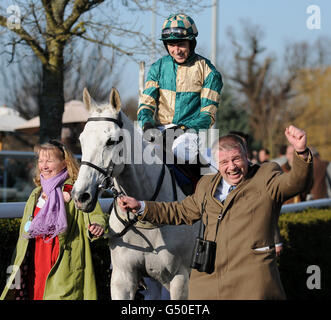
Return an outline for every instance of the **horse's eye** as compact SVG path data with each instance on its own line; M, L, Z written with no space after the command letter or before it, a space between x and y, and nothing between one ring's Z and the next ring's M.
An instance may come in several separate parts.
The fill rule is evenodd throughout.
M117 142L115 141L110 138L110 139L107 140L106 145L108 147L112 146Z
M107 141L106 144L107 147L109 147L121 142L123 140L123 136L121 136L118 138L118 142L117 140L112 140L110 137Z

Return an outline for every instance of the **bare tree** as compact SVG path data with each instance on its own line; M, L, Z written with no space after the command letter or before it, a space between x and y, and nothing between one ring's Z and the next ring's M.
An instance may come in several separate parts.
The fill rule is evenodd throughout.
M134 54L145 54L151 43L150 38L141 31L141 25L138 20L132 22L132 17L137 10L147 11L153 9L152 0L137 1L133 0L112 1L96 0L17 0L15 4L17 12L8 17L7 9L11 3L4 0L0 6L0 26L11 32L2 34L8 42L5 49L9 48L10 61L14 61L16 50L23 50L21 56L33 53L41 61L42 69L42 85L40 91L38 104L41 123L40 128L40 142L46 141L50 138L59 138L61 133L61 124L64 107L64 86L65 50L77 46L78 40L99 45L110 48L122 55L130 56ZM197 6L200 1L182 1L179 5L177 1L163 0L163 4L170 7L174 10L180 7L185 9ZM123 12L129 9L133 14L125 20ZM18 20L13 23L10 19L15 14ZM135 39L126 45L124 39Z
M133 121L137 121L137 113L138 97L136 98L131 97L124 102L124 106L123 110L126 115Z
M65 101L76 100L82 100L84 87L86 87L96 101L101 102L108 101L110 89L119 85L120 79L120 75L121 71L120 66L117 65L120 59L116 54L112 52L109 55L109 50L103 50L98 46L93 46L90 48L85 48L84 50L75 53L75 62L66 63L64 85L64 93ZM107 55L111 57L111 60L106 57Z
M102 102L108 99L111 87L117 86L119 82L119 74L115 65L116 57L112 54L112 61L103 58L105 54L104 52L98 52L100 48L93 46L94 47L76 50L74 60L71 55L68 57L64 71L64 98L65 102L72 100L82 100L83 90L86 86L96 101ZM19 62L8 66L8 72L4 72L0 74L0 78L6 85L3 98L5 103L20 112L23 117L27 119L33 118L39 114L38 106L38 102L42 86L42 67L40 62L35 55L24 59L19 59Z
M243 24L244 36L243 44L239 42L236 35L230 30L229 35L234 51L233 71L226 75L241 95L241 103L247 109L250 119L249 123L255 139L261 141L263 146L269 149L272 153L275 146L275 136L278 132L283 131L284 121L288 121L291 114L288 111L287 102L294 94L292 88L297 75L297 68L287 68L286 71L278 75L273 70L277 60L272 55L264 53L266 49L261 44L264 35L262 31L258 26L252 25L247 22ZM294 60L289 59L289 62Z
M12 64L6 67L6 72L1 72L0 77L1 83L6 84L6 90L3 90L3 94L2 98L5 104L18 111L23 118L28 119L37 116L39 112L38 107L38 99L41 90L42 76L42 69L39 60L35 57L29 57L24 60L20 59L18 63Z

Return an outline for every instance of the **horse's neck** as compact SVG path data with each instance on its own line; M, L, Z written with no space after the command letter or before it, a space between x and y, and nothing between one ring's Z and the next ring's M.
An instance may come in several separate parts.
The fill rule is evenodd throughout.
M124 169L120 175L116 178L116 182L120 189L121 189L128 195L136 198L142 200L148 200L155 191L157 182L157 178L159 174L159 170L155 171L154 178L155 176L155 180L147 173L149 173L143 165L126 165Z
M134 140L134 135L140 135L135 129L132 122L122 113L123 128L129 132L131 139L131 158L129 162L125 165L124 169L121 173L116 179L116 182L121 189L127 194L141 200L149 199L155 191L162 168L162 164L146 164L141 156L142 163L137 164L134 155L134 151L138 140L138 143L142 142L142 155L144 154L144 150L147 146L146 142L141 139Z

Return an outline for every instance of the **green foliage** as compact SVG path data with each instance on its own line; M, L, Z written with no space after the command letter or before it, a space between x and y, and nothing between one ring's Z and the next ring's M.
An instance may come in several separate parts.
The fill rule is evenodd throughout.
M288 299L331 299L331 209L314 209L298 213L290 213L281 215L279 222L280 230L284 245L283 251L279 260L279 268L283 285ZM308 289L306 282L309 277L314 274L307 273L307 268L311 265L317 265L321 271L321 289Z
M8 266L10 265L12 254L17 242L21 220L22 219L0 219L0 244L1 242L0 251L0 295L5 285L7 276L6 271Z
M220 135L226 134L230 131L240 131L245 133L249 133L249 127L248 122L249 120L247 112L243 107L239 106L232 93L227 87L224 87L221 97L221 101L217 112L216 119L216 126L220 131Z

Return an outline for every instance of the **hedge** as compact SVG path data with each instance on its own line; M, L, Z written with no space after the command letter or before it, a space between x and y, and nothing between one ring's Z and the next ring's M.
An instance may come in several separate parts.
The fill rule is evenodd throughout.
M10 264L11 259L18 237L18 235L21 219L0 219L0 277L0 296L2 291L5 286L7 274L6 273L7 269Z
M290 213L281 215L279 221L280 232L283 239L284 247L283 251L279 260L279 268L282 282L288 299L311 299L318 300L331 298L331 209L325 209L321 210L315 209L298 213ZM307 270L309 266L318 266L320 273L320 289L309 289L307 285L307 281L309 277L316 284L313 278L318 276L317 272Z
M91 247L98 293L99 300L110 300L110 253L107 240L103 238L95 241L91 242ZM1 242L0 251L0 296L6 283L7 273L6 274L7 268L10 264L12 256L18 237L21 219L0 219L0 244Z
M298 213L289 213L281 215L279 221L280 232L283 242L283 251L278 261L281 278L288 299L313 299L318 300L331 298L331 208L322 210L314 209ZM0 292L4 288L7 275L6 272L7 267L10 263L11 256L17 241L20 219L0 219ZM110 273L110 256L106 238L91 243L95 271L98 290L98 295L100 300L109 300ZM319 266L320 272L320 289L308 289L307 284L308 277L317 276L317 273L308 273L307 268L313 265Z

